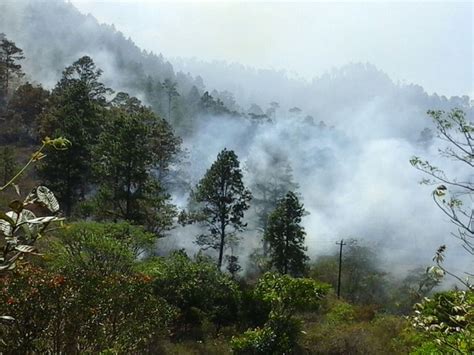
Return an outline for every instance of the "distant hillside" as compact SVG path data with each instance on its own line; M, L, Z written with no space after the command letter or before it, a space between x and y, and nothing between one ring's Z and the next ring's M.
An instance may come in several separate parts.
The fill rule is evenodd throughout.
M25 68L36 79L51 85L55 83L64 67L70 64L80 56L87 54L91 55L100 67L107 70L104 74L105 78L114 82L115 86L121 84L124 88L136 86L136 80L141 77L149 75L162 81L167 78L174 80L179 80L184 89L195 84L202 85L201 81L190 77L177 76L171 64L160 55L156 55L142 50L129 38L128 39L112 25L99 24L93 16L80 13L72 4L57 0L42 2L35 1L5 2L0 3L0 30L24 49L26 57Z
M296 106L301 108L309 114L320 117L334 124L343 124L338 118L337 112L342 111L346 114L350 112L355 112L371 103L384 104L391 106L387 108L393 111L410 108L414 109L423 116L426 110L432 108L447 109L454 106L466 108L470 105L468 96L447 98L441 95L428 95L421 86L414 84L406 84L396 83L385 73L372 64L366 63L352 63L339 68L333 68L322 75L311 80L307 80L293 76L282 70L257 69L239 64L220 61L207 62L194 58L172 58L171 60L177 70L200 74L209 86L220 91L228 90L234 93L236 101L246 109L254 103L266 108L270 102L276 101L287 110Z
M428 95L421 86L394 83L384 72L370 64L351 64L335 69L311 81L290 77L283 71L261 70L223 62L206 63L195 59L173 59L174 66L160 54L153 54L139 48L112 25L99 24L93 16L80 13L72 4L57 0L43 2L31 1L10 2L0 2L0 30L24 49L26 58L24 66L26 72L32 79L52 87L60 76L62 69L83 55L90 55L104 72L103 79L107 85L118 91L126 91L138 97L164 117L171 116L170 121L184 132L193 132L200 114L218 114L234 111L242 112L253 117L278 116L305 119L345 127L350 130L369 129L381 136L404 137L414 141L427 123L423 118L427 109L448 109L455 106L471 110L469 97L455 97L450 99L436 95ZM176 83L179 96L173 100L172 116L169 111L169 102L161 84L167 79ZM278 113L271 108L270 102L278 102ZM204 95L206 89L213 97Z
M26 1L0 3L0 31L24 50L25 58L22 65L29 78L49 87L54 86L61 74L62 70L83 55L89 55L103 71L103 82L117 91L126 91L138 97L164 117L168 114L168 103L166 94L163 90L162 84L167 79L177 84L177 90L180 95L174 107L174 122L190 116L189 94L199 95L196 100L204 93L205 87L202 78L174 71L173 66L160 55L150 53L137 47L131 39L127 38L112 25L99 24L93 16L80 13L72 4L57 0L44 2Z

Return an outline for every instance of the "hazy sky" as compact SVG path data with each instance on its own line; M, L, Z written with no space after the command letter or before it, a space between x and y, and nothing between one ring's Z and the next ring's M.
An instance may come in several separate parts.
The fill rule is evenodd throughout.
M435 92L449 96L467 94L474 96L474 77L473 34L474 2L370 2L366 3L352 2L339 3L321 2L316 3L304 2L295 3L283 2L202 2L198 1L184 2L94 0L71 0L83 12L90 12L101 22L114 23L117 29L129 36L142 48L160 53L167 57L195 57L208 61L216 59L236 62L261 68L283 69L310 79L335 66L340 66L350 62L370 62L388 73L393 79L422 85L430 93Z

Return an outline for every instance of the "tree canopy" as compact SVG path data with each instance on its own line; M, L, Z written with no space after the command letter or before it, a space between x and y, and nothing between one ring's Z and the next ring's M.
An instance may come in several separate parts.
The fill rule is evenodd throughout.
M308 258L305 253L306 249L304 243L306 234L303 227L300 224L305 212L303 205L299 202L298 198L294 193L290 191L278 203L274 211L270 214L264 239L268 241L270 252L270 264L279 272L283 274L290 274L296 276L301 276L305 271Z

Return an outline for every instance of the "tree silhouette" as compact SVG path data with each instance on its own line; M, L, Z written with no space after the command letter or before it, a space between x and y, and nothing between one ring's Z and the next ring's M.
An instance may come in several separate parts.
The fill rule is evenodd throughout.
M197 186L193 196L194 201L200 205L199 212L197 215L198 220L206 225L209 231L208 235L200 235L197 240L197 244L208 248L212 248L218 250L218 260L217 265L220 270L222 265L225 249L229 246L231 241L235 241L235 233L244 229L246 225L243 221L244 212L249 208L248 202L251 200L251 193L244 185L242 179L242 173L238 159L236 154L231 150L225 149L218 154L217 159L208 170Z
M306 233L300 224L301 220L305 213L304 207L293 192L288 192L284 198L280 200L276 208L269 217L265 238L269 242L270 250L270 264L283 274L290 274L294 276L300 276L304 273L306 265L305 265L308 258L305 253L306 249L304 243Z

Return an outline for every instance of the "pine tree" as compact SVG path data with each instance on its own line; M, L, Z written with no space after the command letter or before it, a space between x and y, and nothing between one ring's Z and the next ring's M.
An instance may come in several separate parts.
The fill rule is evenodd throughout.
M114 220L123 220L139 222L140 214L139 202L145 198L145 185L148 179L151 162L151 153L146 147L146 141L148 134L148 128L143 114L130 114L125 109L115 108L110 111L106 125L99 137L97 145L94 150L93 159L94 163L93 167L96 178L99 184L98 203L103 213L107 214Z
M275 208L280 199L284 198L285 194L289 191L295 191L299 186L293 179L292 169L286 157L280 154L271 154L266 164L262 164L261 160L257 159L249 159L247 162L247 170L253 174L250 186L253 198L252 205L255 210L256 224L257 229L264 235L267 228L268 218L270 214ZM264 238L263 243L263 256L266 256L268 252L268 243Z
M23 50L17 47L14 42L8 40L5 38L0 41L0 91L0 104L4 103L7 98L9 93L9 89L11 81L14 77L21 77L24 75L21 69L21 65L17 63L20 60L24 59Z
M1 128L2 134L2 138L13 143L25 143L36 144L42 137L38 137L38 120L40 115L46 107L48 102L49 92L40 86L33 85L27 82L17 88L9 100L7 110L5 121ZM9 131L13 131L17 133L8 137L7 135Z
M294 276L301 276L304 272L308 258L305 253L306 249L304 243L306 234L303 227L300 225L302 217L306 214L303 206L293 192L288 192L284 198L280 200L275 210L270 214L267 229L265 234L265 238L268 242L270 247L270 263L279 272L283 274L290 274Z
M169 79L165 79L163 86L164 89L168 99L168 121L171 122L172 101L175 97L179 96L179 94L176 88L177 84L173 82Z
M232 114L220 99L215 99L210 95L207 90L202 96L199 103L199 111L205 114L216 115L221 115Z
M225 250L235 240L236 232L242 231L247 225L243 222L244 213L249 207L249 202L251 198L251 193L244 185L242 179L242 173L237 155L231 150L225 149L218 154L217 159L208 170L203 178L197 186L193 196L194 201L199 204L198 220L208 227L209 234L199 236L196 243L206 248L212 248L218 251L218 260L217 265L220 270Z
M48 108L41 118L40 136L61 136L71 140L72 146L67 151L59 152L51 151L39 169L39 175L44 182L55 191L67 215L71 214L73 206L79 201L85 197L92 178L92 148L96 143L101 131L106 110L107 103L106 96L112 91L99 81L102 71L96 67L91 57L84 56L65 69L61 79L56 86L51 95Z
M123 93L119 93L112 102L112 107L109 112L107 122L99 137L98 142L94 150L94 170L99 189L97 200L99 216L106 219L119 220L126 220L133 223L145 225L150 230L160 235L171 226L172 220L176 213L175 208L169 202L170 198L159 181L156 173L173 158L173 152L178 150L179 141L171 139L165 140L159 140L163 136L170 138L167 133L173 132L162 132L163 126L162 122L151 110L142 106L140 101ZM168 152L167 156L155 153L155 148Z

